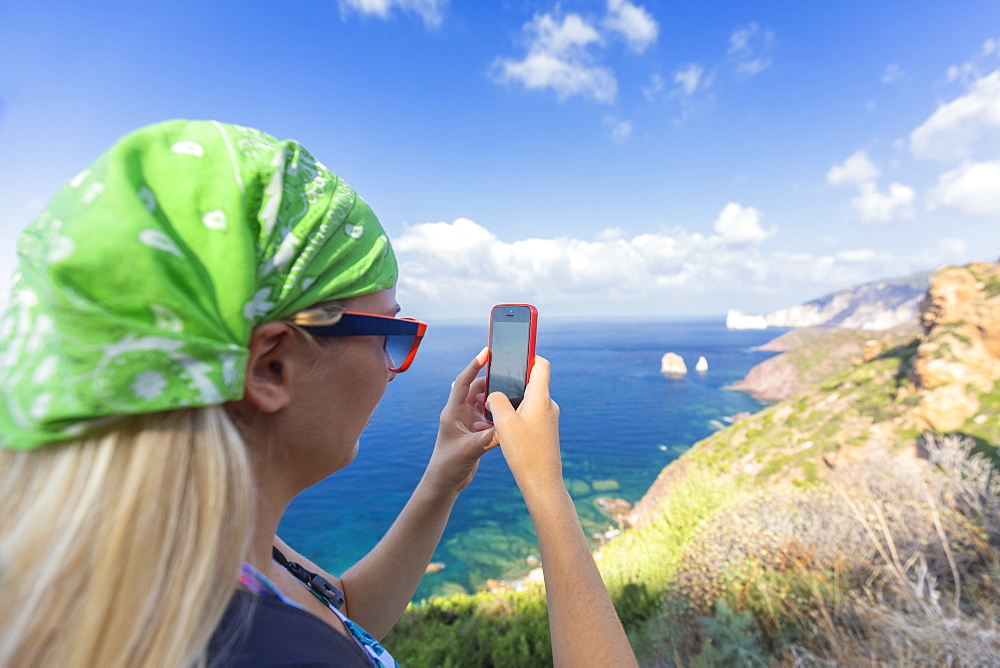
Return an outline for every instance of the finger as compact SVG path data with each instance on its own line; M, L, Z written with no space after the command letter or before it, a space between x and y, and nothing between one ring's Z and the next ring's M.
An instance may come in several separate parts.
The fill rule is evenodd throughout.
M492 415L494 424L501 423L505 421L515 414L515 410L507 397L502 392L494 392L487 397L486 406Z
M479 377L474 380L470 386L466 401L470 405L475 405L485 399L485 387L486 381L485 377Z
M457 376L455 381L452 385L451 398L455 400L459 400L468 394L469 387L480 371L485 365L488 358L488 348L483 348L470 362L464 370Z
M525 400L537 396L547 400L549 396L550 364L547 359L536 355L527 386L525 392Z
M483 450L488 451L500 445L499 435L493 430L490 440L484 445Z

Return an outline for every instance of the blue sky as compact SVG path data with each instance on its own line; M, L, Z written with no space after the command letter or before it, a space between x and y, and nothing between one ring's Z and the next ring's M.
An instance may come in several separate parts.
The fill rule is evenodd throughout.
M499 301L531 301L547 314L677 316L776 310L858 282L996 257L1000 248L1000 3L983 0L907 2L666 2L658 0L498 1L405 0L90 2L4 0L0 8L0 275L13 270L15 237L58 187L129 130L170 117L209 118L255 126L281 138L297 139L368 199L392 238L401 262L399 296L407 314L427 319L475 316Z

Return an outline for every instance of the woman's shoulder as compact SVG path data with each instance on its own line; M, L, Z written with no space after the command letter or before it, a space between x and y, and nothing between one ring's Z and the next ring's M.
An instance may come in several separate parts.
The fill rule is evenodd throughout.
M324 666L369 667L372 665L356 643L339 633L327 624L304 610L287 604L277 598L257 595L241 589L236 592L208 645L208 665L213 667L244 666Z
M341 585L340 578L329 573L285 543L279 536L275 535L273 545L291 561L296 562L312 572L322 576L328 580L339 589L343 589Z

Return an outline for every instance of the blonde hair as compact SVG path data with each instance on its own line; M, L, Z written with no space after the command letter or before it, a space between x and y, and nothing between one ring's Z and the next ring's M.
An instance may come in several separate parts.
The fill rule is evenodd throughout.
M177 666L201 662L205 647L236 589L240 566L252 537L255 505L253 476L245 444L221 405L126 418L108 432L32 451L0 451L0 665Z

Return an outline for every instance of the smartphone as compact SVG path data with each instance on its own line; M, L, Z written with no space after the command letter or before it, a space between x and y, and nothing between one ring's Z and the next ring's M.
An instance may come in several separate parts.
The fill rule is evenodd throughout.
M535 343L537 319L537 310L534 306L526 304L498 304L491 309L489 336L489 360L487 368L487 396L493 392L499 391L509 398L514 408L518 407L522 400L535 356ZM486 410L485 415L486 420L492 423L492 415Z

